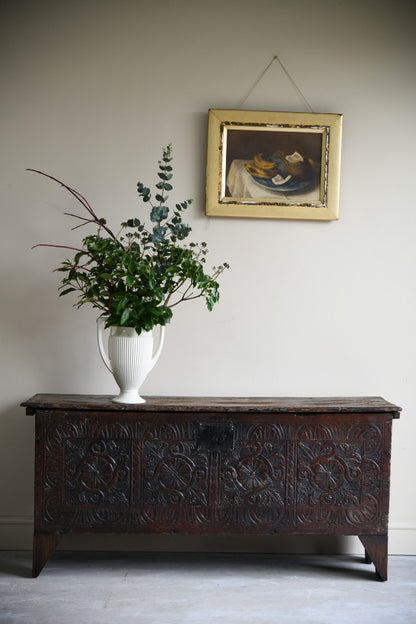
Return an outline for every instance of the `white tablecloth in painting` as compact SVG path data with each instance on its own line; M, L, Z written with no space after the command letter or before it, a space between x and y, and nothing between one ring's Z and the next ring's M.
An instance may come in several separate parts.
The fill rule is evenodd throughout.
M273 199L277 201L283 197L289 203L302 203L300 202L310 203L319 201L319 187L305 193L288 193L272 191L263 187L254 181L244 166L247 162L252 162L251 160L237 159L232 161L226 182L230 195L237 198L256 198Z

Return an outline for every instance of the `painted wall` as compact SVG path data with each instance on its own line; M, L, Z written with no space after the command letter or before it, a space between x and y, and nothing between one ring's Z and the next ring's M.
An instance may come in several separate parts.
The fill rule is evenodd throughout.
M95 342L95 311L75 311L69 298L57 298L58 276L51 271L62 256L58 250L30 249L37 242L76 243L80 232L69 233L70 220L62 214L75 206L62 189L24 169L32 167L48 171L80 190L114 227L140 209L135 186L139 179L152 186L163 145L174 143L175 199L195 198L189 217L195 239L208 241L213 264L226 259L232 267L223 278L220 306L209 314L200 300L178 309L168 331L163 355L142 390L147 394L316 396L321 395L379 395L404 407L401 421L394 422L390 551L416 554L416 505L411 485L416 469L413 441L416 435L415 345L416 289L414 281L416 209L414 198L415 2L400 0L291 0L214 0L207 2L176 0L155 3L129 0L15 1L3 5L0 42L1 126L1 286L0 501L0 547L30 547L32 508L34 423L18 405L36 392L115 393L115 384L99 359ZM315 112L344 113L340 221L329 223L205 218L204 209L207 108L237 108L274 55L278 54ZM275 62L244 103L245 109L305 111L305 104Z

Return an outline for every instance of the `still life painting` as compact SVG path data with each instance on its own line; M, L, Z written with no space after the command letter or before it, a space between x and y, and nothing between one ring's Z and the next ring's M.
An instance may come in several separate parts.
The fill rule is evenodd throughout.
M338 220L342 114L291 113L210 109L208 119L207 181L206 192L206 214L212 216L303 219Z

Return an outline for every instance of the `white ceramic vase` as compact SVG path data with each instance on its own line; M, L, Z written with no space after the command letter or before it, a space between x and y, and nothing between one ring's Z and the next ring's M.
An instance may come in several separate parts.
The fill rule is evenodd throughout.
M105 365L113 375L120 389L120 394L112 399L114 402L131 404L144 403L145 399L140 396L140 388L159 358L164 343L164 327L159 325L159 340L154 353L154 343L152 331L142 331L140 335L132 327L111 327L108 339L108 356L104 346L103 336L104 332L104 320L100 318L97 321L97 337L100 353Z

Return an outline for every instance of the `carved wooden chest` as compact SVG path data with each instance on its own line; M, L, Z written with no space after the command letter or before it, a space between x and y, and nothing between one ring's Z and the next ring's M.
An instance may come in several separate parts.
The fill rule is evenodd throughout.
M380 579L387 580L387 543L392 419L399 416L400 408L378 397L342 398L234 398L150 397L144 405L115 405L108 396L63 395L36 395L23 404L28 414L36 416L35 508L33 575L39 574L64 532L83 532L253 534L315 534L358 535L364 545L367 561L373 560Z

